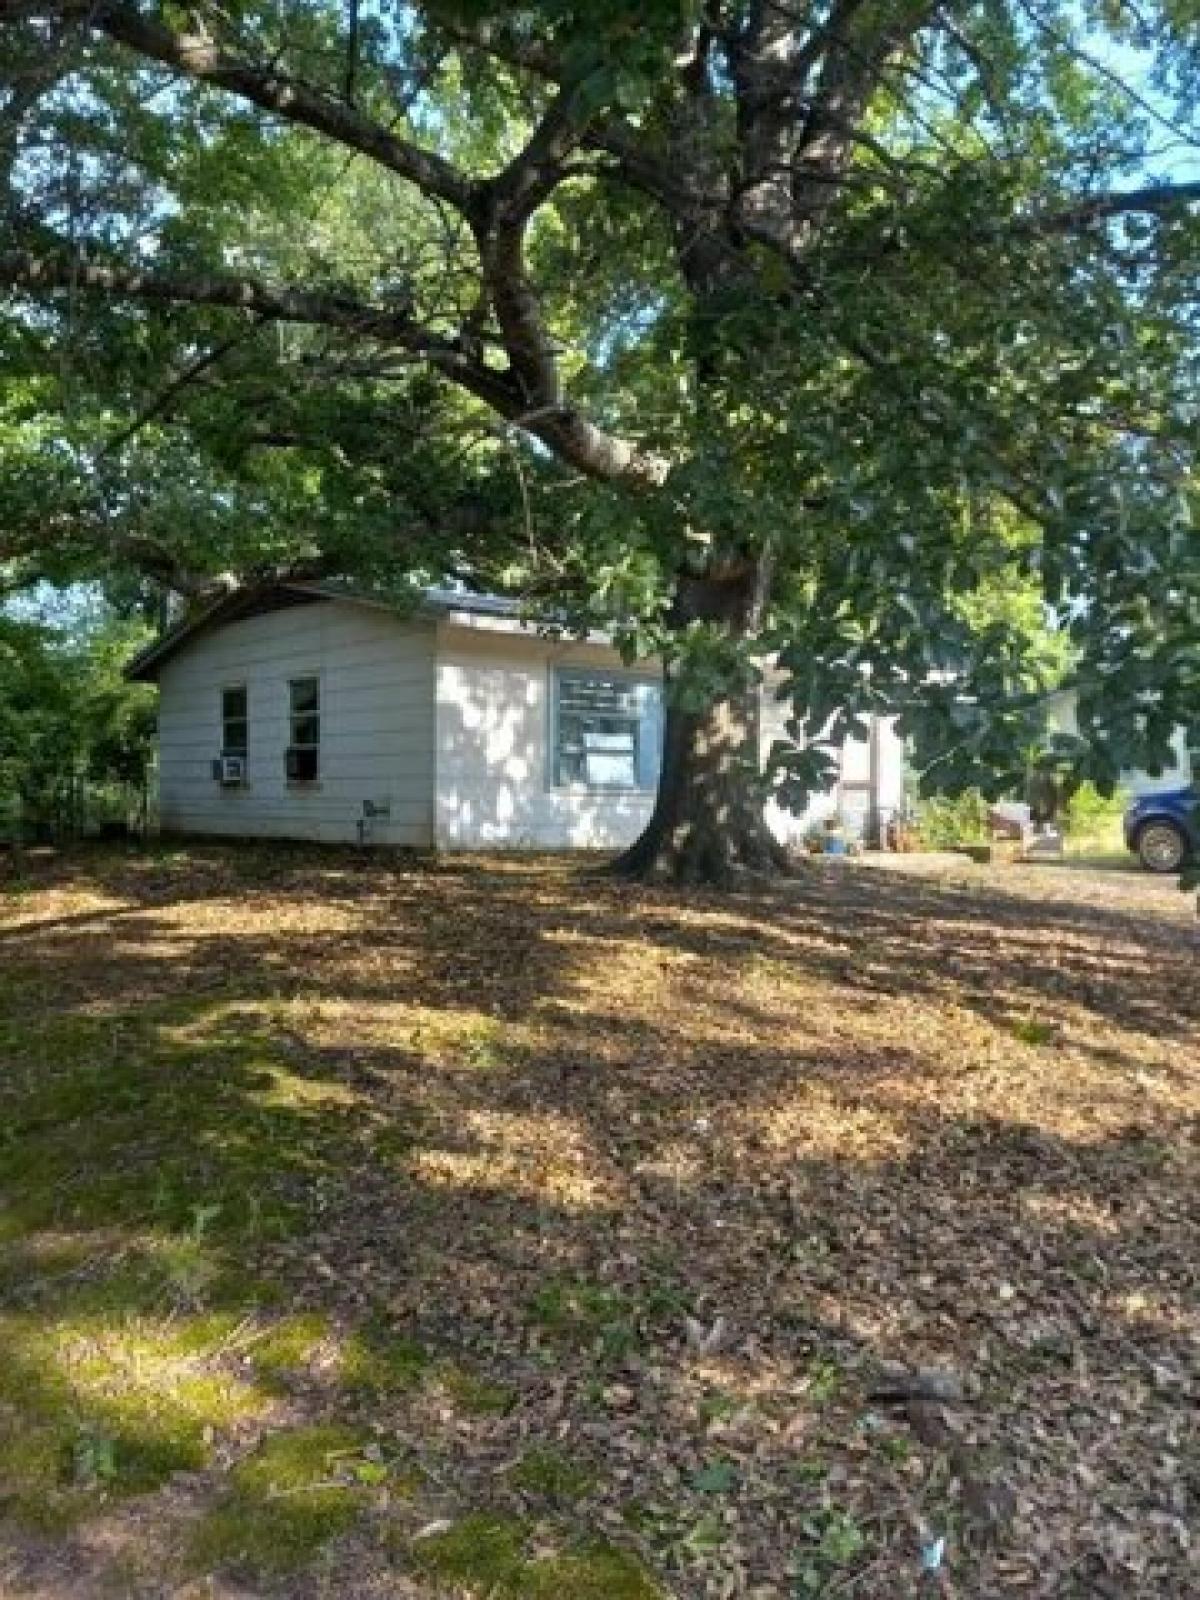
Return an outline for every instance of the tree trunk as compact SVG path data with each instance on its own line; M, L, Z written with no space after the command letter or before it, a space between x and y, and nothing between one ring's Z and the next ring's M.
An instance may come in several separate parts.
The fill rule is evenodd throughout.
M776 875L788 871L788 855L767 827L759 784L759 730L757 685L732 691L700 712L687 711L667 701L662 769L653 814L641 836L611 864L613 873L629 878L727 886L743 877ZM766 579L762 564L746 561L732 575L681 578L674 608L678 624L699 620L721 623L736 639L747 640L757 623Z

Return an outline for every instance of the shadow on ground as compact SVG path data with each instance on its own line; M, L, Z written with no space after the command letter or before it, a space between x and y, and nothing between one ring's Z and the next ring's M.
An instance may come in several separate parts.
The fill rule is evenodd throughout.
M0 1569L13 1593L99 1594L115 1573L132 1594L164 1594L190 1576L267 1594L698 1596L714 1592L919 1594L921 1545L946 1536L953 1580L971 1595L1180 1594L1187 1587L1185 1414L1194 1383L1198 997L1193 932L1170 918L1051 896L817 868L774 893L726 898L626 891L557 862L421 863L332 852L224 849L134 859L104 853L41 864L0 910L0 1340L0 1504L17 1552ZM879 1408L868 1396L884 1361L952 1366L964 1400L924 1420Z

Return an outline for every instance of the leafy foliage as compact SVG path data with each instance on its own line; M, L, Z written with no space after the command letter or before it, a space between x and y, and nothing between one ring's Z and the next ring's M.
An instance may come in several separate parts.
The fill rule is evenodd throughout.
M560 626L608 625L626 652L663 657L679 710L697 714L753 684L763 652L777 653L796 715L768 778L786 804L829 779L828 745L873 713L896 714L931 788L1010 789L1045 736L1041 693L1069 667L1080 683L1080 737L1056 755L1106 791L1124 767L1154 765L1176 727L1200 728L1200 544L1195 531L1197 185L1172 169L1160 139L1195 142L1195 20L1178 6L852 5L839 28L821 7L551 0L518 11L483 0L346 8L331 2L198 9L199 49L185 49L178 14L115 3L96 14L47 0L21 7L1 147L18 249L2 263L15 306L0 335L0 535L17 577L140 570L181 589L308 564L396 583L449 577L517 590ZM752 582L760 606L696 608L688 595Z
M0 613L0 813L10 830L31 826L71 832L84 821L88 801L142 790L151 762L154 721L152 696L144 687L125 684L121 671L132 649L148 635L143 624L109 615L67 631Z

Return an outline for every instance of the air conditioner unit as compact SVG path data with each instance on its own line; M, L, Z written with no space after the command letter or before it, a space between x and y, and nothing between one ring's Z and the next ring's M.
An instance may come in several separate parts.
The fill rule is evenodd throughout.
M215 765L219 782L224 786L229 787L242 785L245 781L246 775L246 762L244 756L234 755L223 755Z

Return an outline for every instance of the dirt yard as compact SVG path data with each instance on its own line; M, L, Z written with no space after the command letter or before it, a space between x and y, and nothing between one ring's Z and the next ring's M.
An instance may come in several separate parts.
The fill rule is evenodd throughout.
M622 890L559 860L414 863L315 850L193 849L38 858L0 887L0 1594L7 1597L473 1597L477 1600L696 1600L707 1596L1111 1600L1196 1594L1200 1321L1200 943L1191 900L1134 872L930 862L815 865L778 893L726 898Z

